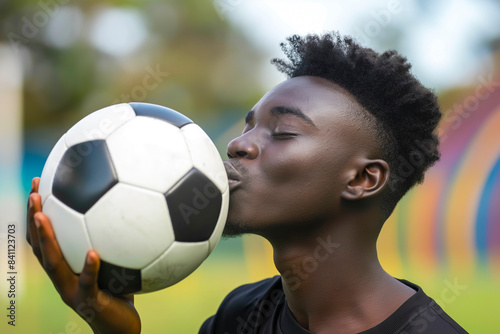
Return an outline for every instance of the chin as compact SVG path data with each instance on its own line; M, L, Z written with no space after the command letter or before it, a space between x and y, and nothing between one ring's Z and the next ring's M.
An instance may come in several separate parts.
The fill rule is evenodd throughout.
M245 234L252 233L251 229L244 225L240 223L231 221L228 220L224 228L222 235L222 237L228 238L237 237Z
M240 236L245 234L252 233L252 228L249 226L249 222L244 219L240 219L242 218L239 211L233 208L230 200L230 204L227 218L225 226L223 231L222 236L228 238Z
M267 221L263 221L255 220L254 217L251 218L245 215L241 215L237 214L229 208L228 217L221 237L227 238L231 238L241 236L247 234L253 234L261 236L265 238L272 235L276 233L281 234L283 227L279 225L272 224Z
M263 227L259 226L255 226L243 223L240 221L236 221L228 220L223 231L222 236L224 238L232 238L240 236L247 234L252 234L261 236L267 239L272 235L273 235L272 231L277 232L280 234L282 233L282 228L278 226L279 227L273 227L269 226Z

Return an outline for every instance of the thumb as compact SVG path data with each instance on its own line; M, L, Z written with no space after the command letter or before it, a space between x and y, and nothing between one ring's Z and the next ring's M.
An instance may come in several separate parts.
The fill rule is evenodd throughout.
M88 250L85 263L83 270L79 276L79 285L82 290L87 291L94 289L97 294L97 283L98 275L100 264L100 260L98 254L93 250Z

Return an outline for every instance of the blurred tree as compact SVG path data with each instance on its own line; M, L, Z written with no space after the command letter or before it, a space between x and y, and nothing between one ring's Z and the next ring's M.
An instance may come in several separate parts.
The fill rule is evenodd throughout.
M262 55L246 41L242 34L217 15L211 1L193 0L179 2L149 1L90 1L78 3L67 0L50 0L32 1L23 0L14 2L0 2L1 39L3 43L8 43L24 62L24 91L25 127L29 130L42 127L66 129L83 116L95 110L118 102L141 101L161 104L178 110L200 122L217 117L223 120L230 110L250 108L260 96L259 77L255 73L255 69L262 59ZM45 135L57 137L62 134L53 132Z

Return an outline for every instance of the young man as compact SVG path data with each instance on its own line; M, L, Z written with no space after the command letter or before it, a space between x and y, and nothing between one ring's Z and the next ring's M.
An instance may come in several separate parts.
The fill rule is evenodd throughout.
M433 132L440 118L436 96L413 77L407 60L393 51L379 54L334 33L321 36L292 37L282 46L290 61L272 60L290 78L273 88L248 112L243 134L229 143L226 165L231 193L226 235L253 233L268 238L274 249L274 261L281 275L237 288L226 297L216 314L202 325L199 333L292 333L467 333L415 284L393 278L383 270L377 258L376 241L381 228L399 200L413 185L422 181L425 170L439 158L438 140ZM133 305L133 296L110 296L97 288L98 255L90 250L82 275L74 275L62 257L48 218L42 213L36 177L29 200L27 239L65 303L79 312L79 305L92 301L98 310L91 319L81 314L97 333L140 333L140 319ZM410 160L414 169L405 169Z

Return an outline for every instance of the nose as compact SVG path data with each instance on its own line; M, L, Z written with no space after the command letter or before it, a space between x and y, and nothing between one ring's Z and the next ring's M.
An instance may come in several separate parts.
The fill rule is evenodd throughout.
M227 156L230 158L239 158L254 159L258 157L260 152L259 146L257 144L252 138L252 131L249 131L234 139L228 144L227 151Z

